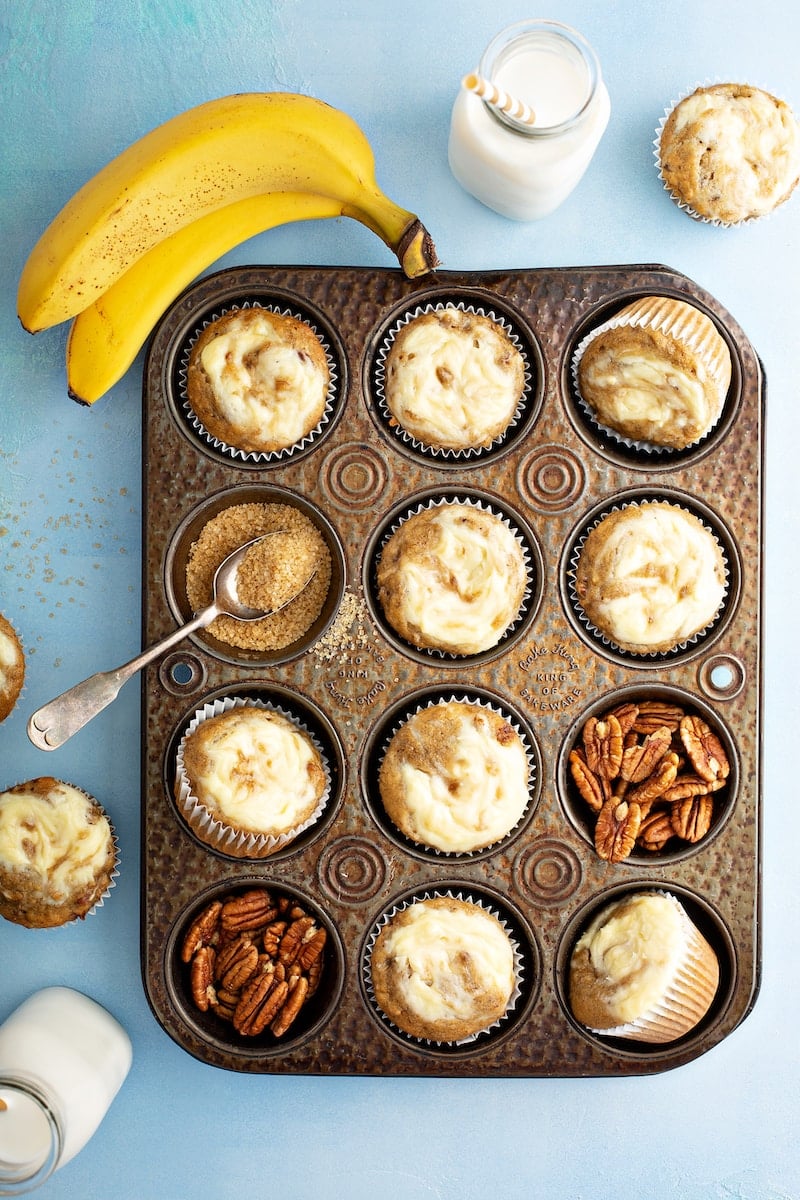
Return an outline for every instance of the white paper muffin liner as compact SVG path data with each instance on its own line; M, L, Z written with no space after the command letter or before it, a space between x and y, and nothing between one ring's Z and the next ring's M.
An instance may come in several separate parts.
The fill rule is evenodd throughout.
M386 819L410 844L432 856L445 861L454 859L463 860L481 856L513 837L524 822L532 804L532 790L536 781L536 763L530 743L519 723L507 710L487 700L464 694L451 693L419 704L403 713L382 740L378 761L378 770L382 764L392 739L408 721L426 709L451 703L467 704L493 713L509 723L520 739L528 764L528 801L518 820L500 837L491 842L471 850L457 850L447 851L416 840L396 827L387 812Z
M447 889L443 890L426 890L394 905L383 913L370 931L367 941L363 962L363 980L367 996L374 1010L387 1025L410 1043L427 1046L458 1047L471 1045L478 1039L501 1028L513 1013L520 1000L524 978L524 970L521 948L502 916L496 909L470 893L462 890ZM382 1009L375 994L371 967L373 950L381 930L392 921L395 916L416 903L437 898L451 898L475 905L498 920L509 939L513 955L515 985L503 1015L489 1025L465 1038L452 1041L443 1041L427 1038L419 1038L409 1034L394 1023Z
M668 186L663 176L661 156L661 136L667 120L678 104L700 88L706 88L735 81L727 78L716 77L692 85L679 94L676 99L665 107L663 114L658 123L653 144L653 151L656 169L664 190L677 207L693 219L701 223L727 229L734 229L766 220L772 216L775 209L762 214L752 215L737 221L726 221L720 218L700 214ZM752 87L777 97L777 93L758 84L747 84Z
M175 765L175 799L180 812L196 836L211 847L229 856L239 858L265 858L288 845L317 822L329 801L331 788L330 770L324 750L307 726L292 712L276 704L255 699L227 696L206 703L194 714L178 746ZM200 800L193 795L184 764L184 751L187 738L207 719L243 707L255 707L276 713L289 721L307 737L319 754L325 776L325 785L315 810L306 820L280 835L257 834L235 828L216 818Z
M208 316L194 332L184 348L180 363L178 375L180 399L183 410L194 429L212 448L230 458L251 465L265 465L282 461L303 450L315 442L330 422L339 391L339 381L336 362L329 346L314 323L300 313L289 307L246 301L241 304L232 305L222 308ZM273 451L251 451L243 450L216 437L208 430L194 411L188 396L187 385L188 367L192 349L202 332L211 324L234 311L246 310L250 308L257 308L281 316L290 317L305 324L316 336L325 354L329 372L329 385L324 410L319 422L305 436L286 447Z
M500 520L513 535L521 551L526 575L526 585L516 617L509 623L501 636L493 646L468 654L460 654L433 647L411 647L419 653L446 661L468 661L476 656L496 652L513 634L524 618L530 603L533 592L533 566L529 549L526 541L510 517L504 512L484 500L466 496L456 498L445 496L422 502L405 511L387 530L381 540L376 557L376 564L390 539L406 521L424 511L440 507L467 506L489 514ZM399 639L406 642L393 628L384 615L383 619Z
M91 907L81 916L76 916L71 919L45 928L54 929L65 928L79 925L88 918L93 915L101 908L115 886L120 874L121 860L121 853L115 828L107 811L95 796L79 786L62 779L56 779L57 783L73 788L89 801L99 806L107 820L110 830L114 853L114 861L106 888L96 899ZM32 780L19 781L14 786L32 782Z
M632 311L615 315L587 333L575 349L571 364L571 377L575 395L582 413L589 424L605 436L628 449L645 455L674 456L687 454L702 444L718 425L724 411L729 383L723 388L723 363L710 331L691 330L691 313L676 314L670 310L677 298L654 296L645 296L624 307ZM703 358L710 372L717 379L720 392L718 410L713 420L699 438L682 447L674 447L630 438L600 421L595 410L582 395L579 380L579 367L586 350L597 337L608 330L622 327L650 328L683 343L687 348ZM688 301L683 301L702 316L707 316Z
M685 937L684 953L671 982L658 1002L636 1019L610 1027L588 1027L593 1032L604 1037L622 1038L654 1044L668 1043L688 1033L703 1019L712 1003L718 986L718 967L716 972L708 970L710 946L686 913L679 901L670 892L658 891L677 906Z
M727 604L730 584L730 565L728 556L714 529L696 513L676 500L654 496L613 505L602 511L583 531L571 551L567 575L569 599L581 623L589 634L608 648L626 655L635 661L662 661L685 652L704 639L717 623ZM645 652L632 651L622 646L593 623L584 609L575 587L577 567L585 543L590 533L610 514L631 507L645 506L650 503L667 503L671 506L681 509L700 520L704 528L714 539L720 551L725 572L725 582L723 594L718 608L712 619L690 637L679 642L668 650L657 650Z
M489 454L507 441L523 417L530 402L532 371L529 356L525 346L508 320L493 309L463 302L449 302L426 303L408 311L387 332L379 348L374 369L374 394L381 417L394 436L414 451L435 459L455 462L466 461ZM443 447L424 442L406 430L393 415L389 408L385 394L385 364L394 341L403 328L423 315L453 309L491 320L502 330L522 357L524 365L524 383L521 396L506 428L488 444L461 448Z

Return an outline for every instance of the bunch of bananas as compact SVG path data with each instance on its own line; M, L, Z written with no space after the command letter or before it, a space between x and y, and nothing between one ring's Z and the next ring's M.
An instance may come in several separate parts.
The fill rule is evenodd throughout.
M132 144L91 179L69 201L44 232L25 263L18 287L17 310L22 326L32 333L72 319L67 345L67 383L71 397L89 405L107 392L127 371L159 318L183 289L207 267L244 240L285 222L343 216L354 218L376 233L396 254L405 273L410 279L431 271L438 263L431 237L415 215L392 202L376 184L374 156L364 133L348 115L316 98L292 93L244 93L209 101L176 116Z

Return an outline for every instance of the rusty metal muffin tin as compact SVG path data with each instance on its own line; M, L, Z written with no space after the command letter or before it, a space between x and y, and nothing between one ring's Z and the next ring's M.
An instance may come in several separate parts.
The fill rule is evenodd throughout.
M439 273L411 282L392 269L253 266L220 272L190 287L163 317L150 342L144 377L143 635L146 644L167 633L186 610L181 579L189 540L206 518L230 503L286 497L323 519L336 564L330 602L312 633L312 642L333 622L339 601L359 603L350 643L328 658L302 644L276 656L240 655L197 634L145 673L143 684L142 970L146 993L158 1022L189 1054L222 1068L253 1073L559 1077L655 1073L690 1061L724 1039L750 1012L759 987L760 947L762 473L765 381L758 356L734 318L698 284L665 266L629 266ZM705 841L672 853L607 864L595 855L588 821L570 791L566 758L586 718L622 698L644 695L687 702L718 725L732 763L728 798ZM262 861L232 859L210 850L193 836L172 800L175 746L193 714L208 698L255 695L278 703L309 724L325 750L332 779L331 800L322 819L291 846ZM532 587L523 618L495 651L464 660L414 651L386 628L374 594L373 573L383 530L406 510L441 497L483 502L508 514L531 545ZM587 632L569 598L570 548L600 510L620 500L654 497L685 504L711 523L727 551L729 588L724 610L707 633L678 652L641 658L616 651ZM454 695L486 701L511 714L532 747L531 802L519 826L497 846L467 856L435 854L404 840L382 813L375 780L381 733L420 702ZM732 353L732 380L723 415L711 434L689 451L640 454L601 436L586 422L571 388L570 354L588 330L643 293L692 301L715 320ZM230 307L256 303L292 311L317 327L335 361L339 388L325 429L297 452L261 465L230 458L206 441L187 415L181 393L181 357L202 322ZM503 916L519 946L523 965L522 994L502 1026L462 1047L413 1043L382 1021L366 994L364 961L370 934L385 911L408 897L446 891L477 899ZM709 1015L688 1037L661 1047L604 1039L581 1028L568 1012L567 969L572 944L595 907L628 890L665 887L680 898L719 954L721 983ZM376 367L386 336L406 311L450 302L496 314L513 327L529 359L529 387L519 421L489 452L465 457L433 455L395 435L376 399ZM219 1020L194 1008L178 947L188 923L211 898L255 884L294 897L328 927L324 983L284 1039L242 1039Z

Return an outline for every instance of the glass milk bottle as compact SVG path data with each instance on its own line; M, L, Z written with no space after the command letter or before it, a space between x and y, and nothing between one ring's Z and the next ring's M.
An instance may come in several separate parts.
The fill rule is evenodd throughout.
M463 85L453 107L448 152L451 171L464 188L487 206L509 218L524 221L542 218L553 212L575 188L589 164L610 118L610 102L596 55L584 38L568 26L548 20L527 20L511 26L496 36L483 54L476 76L466 77L474 83L486 81L506 100L510 98L531 109L524 120L503 108Z
M129 1071L132 1055L129 1036L105 1009L81 993L65 987L50 987L33 994L0 1025L0 1196L21 1194L31 1191L77 1154L96 1130Z

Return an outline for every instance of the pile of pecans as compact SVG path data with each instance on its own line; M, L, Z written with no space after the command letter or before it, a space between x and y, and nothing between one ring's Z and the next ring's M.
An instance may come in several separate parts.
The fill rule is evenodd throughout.
M317 990L322 972L326 930L298 904L283 895L275 895L265 888L254 888L238 893L231 893L210 902L193 921L182 941L181 960L190 967L190 985L193 1002L201 1013L211 1010L244 1037L257 1036L267 1029L278 1039L287 1032L303 1006Z
M613 863L624 861L635 848L658 853L674 838L693 844L701 840L709 831L714 813L713 795L725 786L731 768L719 736L700 715L687 713L682 706L653 699L634 703L624 703L584 723L580 744L569 753L569 769L577 790L596 816L594 843L599 857Z

